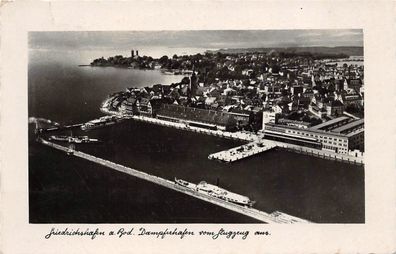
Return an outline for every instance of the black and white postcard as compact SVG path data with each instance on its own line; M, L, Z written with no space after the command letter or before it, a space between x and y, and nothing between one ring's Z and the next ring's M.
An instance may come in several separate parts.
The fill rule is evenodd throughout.
M316 30L242 30L82 32L32 32L28 33L29 57L28 83L29 137L29 222L34 223L305 223L365 223L364 186L364 80L363 31L359 29Z
M2 116L1 148L2 152L2 253L50 253L56 248L59 253L99 253L136 251L140 253L231 253L247 252L296 253L356 253L360 252L389 253L395 250L395 218L394 145L393 94L395 42L394 2L385 2L373 7L367 2L333 5L329 2L276 3L272 2L130 2L57 2L7 3L3 5L1 94Z

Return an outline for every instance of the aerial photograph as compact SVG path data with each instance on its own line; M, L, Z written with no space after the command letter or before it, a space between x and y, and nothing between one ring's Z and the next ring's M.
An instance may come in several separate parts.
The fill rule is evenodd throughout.
M279 224L332 223L365 223L364 120L364 54L362 29L295 29L291 30L191 30L169 31L37 31L28 33L28 80L29 166L28 179L30 223L257 223Z

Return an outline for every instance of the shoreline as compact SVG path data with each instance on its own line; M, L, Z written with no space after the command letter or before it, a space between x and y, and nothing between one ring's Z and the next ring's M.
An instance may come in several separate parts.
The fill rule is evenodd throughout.
M192 70L180 69L172 69L152 68L138 68L130 66L122 65L99 65L83 64L79 64L78 67L102 67L104 68L109 67L125 69L130 69L146 71L158 71L165 75L173 75L184 76L188 75L192 73Z
M201 128L182 123L166 121L155 118L143 116L127 116L134 120L158 125L166 127L176 128L177 129L190 131L203 134L240 141L249 142L261 142L265 141L270 142L275 146L274 148L282 149L310 156L331 160L360 165L364 166L364 158L360 157L354 157L349 155L341 154L334 153L329 151L306 147L301 146L282 142L265 139L264 134L258 134L243 132L230 132L218 130L213 130ZM107 114L113 115L126 116L116 111L112 111L105 108L101 107L101 112Z

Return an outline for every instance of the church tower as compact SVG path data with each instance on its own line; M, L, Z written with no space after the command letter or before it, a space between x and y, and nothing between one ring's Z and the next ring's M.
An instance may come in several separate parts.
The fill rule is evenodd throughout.
M197 82L198 84L197 79L198 79L195 73L195 68L193 65L192 75L190 77L189 89L191 96L195 96L196 94L197 86Z

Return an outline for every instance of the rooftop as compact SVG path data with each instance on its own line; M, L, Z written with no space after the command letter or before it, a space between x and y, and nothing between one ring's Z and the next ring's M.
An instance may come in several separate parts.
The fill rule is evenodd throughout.
M228 126L234 125L236 122L233 115L227 112L217 111L211 110L201 109L170 104L162 104L158 114L179 119L182 119L197 122L201 122L209 124L221 125Z
M358 129L351 132L347 134L347 137L352 137L353 136L361 133L365 131L364 130L363 128L359 129Z
M352 129L356 127L364 124L364 119L360 119L355 121L354 121L340 127L333 129L332 132L342 133L350 129Z
M296 130L301 131L307 133L307 132L314 133L322 135L337 137L344 138L346 137L346 135L341 133L337 133L320 130L314 130L310 128L306 129L303 129L298 127L283 125L276 124L270 123L266 123L266 127L268 126L278 128Z
M351 118L345 116L341 116L341 117L336 118L325 122L309 128L312 130L319 130L325 128L329 126L334 125L342 121L346 121Z

